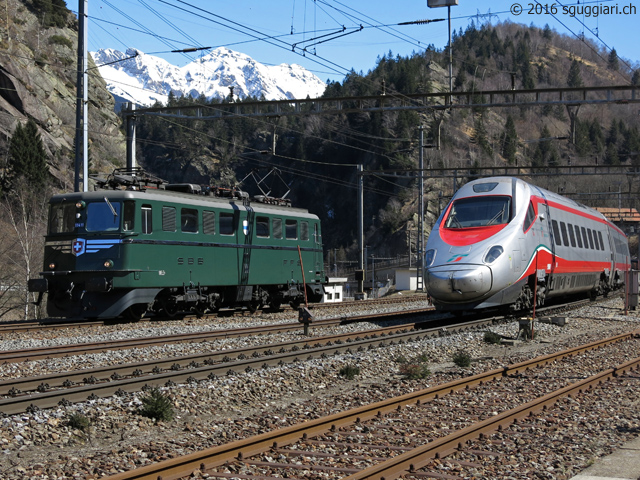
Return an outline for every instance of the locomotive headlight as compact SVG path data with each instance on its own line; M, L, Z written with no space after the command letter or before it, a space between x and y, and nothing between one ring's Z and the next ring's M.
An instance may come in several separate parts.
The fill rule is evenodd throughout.
M109 259L105 261L103 265L104 265L105 268L109 268L108 269L113 267L114 263L112 260Z
M491 248L487 253L484 258L484 262L489 264L494 262L503 252L504 251L502 247L498 245L492 247Z
M77 209L84 209L86 207L86 203L83 201L81 200L77 202L75 206L76 206Z
M436 250L434 249L430 249L426 251L425 256L425 267L428 267L432 265L435 259L436 254Z
M52 262L52 264L51 262L48 266L50 270L54 270L56 268L56 264Z

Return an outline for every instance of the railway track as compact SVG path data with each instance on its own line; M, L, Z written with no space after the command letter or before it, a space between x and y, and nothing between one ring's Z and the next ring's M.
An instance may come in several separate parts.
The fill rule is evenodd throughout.
M297 331L302 331L303 327L300 322L292 322L239 328L216 330L151 337L141 337L123 340L57 346L5 351L0 352L0 363L10 363L36 360L46 358L51 358L94 353L117 349L137 348L185 342L194 342L213 341L219 339L243 336L257 336L269 334ZM314 321L308 325L313 329L319 329L343 324L370 321L400 321L404 319L414 319L419 316L434 313L430 307L426 309L415 309L398 312L391 312L348 316L346 315L329 319Z
M9 396L0 400L0 412L7 414L19 413L36 408L49 408L61 403L77 402L140 390L146 386L159 386L191 382L270 367L283 364L416 341L421 338L439 336L484 327L493 323L505 321L505 317L475 318L454 323L448 320L425 322L424 314L433 312L421 310L404 311L404 312L325 320L313 325L327 327L349 322L386 319L413 319L411 323L336 335L296 339L292 341L154 360L57 373L32 377L8 379L0 382L0 395ZM294 323L190 334L186 334L104 343L86 344L21 351L0 352L0 359L6 362L13 362L98 352L121 348L131 348L180 342L212 341L216 339L250 335L262 335L300 330L300 324ZM583 305L579 302L574 304L548 307L542 311L554 311Z
M46 318L41 320L25 320L0 322L0 334L11 333L24 333L32 331L51 330L75 328L91 328L105 325L159 323L170 319L156 317L144 319L140 321L133 321L122 319L101 320L89 321L81 319L75 320ZM368 307L374 308L378 306L400 305L411 302L422 301L427 304L427 296L420 294L399 296L361 301L347 301L339 303L321 303L309 305L313 311L319 311L340 308L344 309ZM244 316L247 310L225 310L214 314L207 314L201 317L206 320L219 319L223 320L229 317ZM182 320L187 322L198 317L194 315L186 315ZM281 308L282 312L293 312L292 308L288 305Z
M0 382L0 395L9 396L0 400L0 412L7 414L19 413L35 408L50 408L61 402L76 402L114 395L123 392L139 391L146 386L162 386L168 384L186 383L265 368L283 364L312 359L415 341L421 338L439 336L444 333L441 326L429 328L418 328L418 323L414 323L356 332L297 340L287 342L157 360L53 374L35 377L10 379ZM493 319L471 321L449 327L447 334L482 327L493 323ZM25 396L24 391L37 392Z
M536 423L536 413L552 408L562 398L571 395L584 395L591 389L606 388L606 382L627 375L639 378L640 360L640 332L636 331L479 374L314 420L308 421L111 476L110 480L167 480L185 478L298 478L311 475L327 478L357 479L430 478L462 479L466 474L444 475L437 470L444 461L456 464L463 470L482 476L482 456L500 457L501 446L513 444L507 433L523 430L519 425ZM486 439L495 431L501 431L501 440L490 450L478 450L473 442ZM586 363L591 367L600 366L600 371L585 378L576 372ZM561 416L565 407L543 413L547 417ZM484 448L495 444L484 442ZM632 359L626 359L633 352Z

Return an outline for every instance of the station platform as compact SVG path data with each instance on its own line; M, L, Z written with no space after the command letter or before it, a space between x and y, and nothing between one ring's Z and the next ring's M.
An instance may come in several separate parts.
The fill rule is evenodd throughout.
M578 475L571 478L571 480L640 480L640 437L637 438L627 443L610 455L600 459L594 464L586 469Z

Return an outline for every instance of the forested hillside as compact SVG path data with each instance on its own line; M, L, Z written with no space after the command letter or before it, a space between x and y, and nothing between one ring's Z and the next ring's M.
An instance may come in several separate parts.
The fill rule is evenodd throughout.
M425 126L425 143L434 143L439 120L441 149L425 150L425 165L437 168L519 165L636 164L639 160L638 106L634 105L595 106L582 106L578 116L575 145L567 140L571 124L565 106L460 109L454 109L442 114L429 111L292 116L266 120L238 118L205 122L141 116L138 131L139 157L146 168L163 177L176 181L229 185L239 183L252 169L278 167L291 189L289 196L296 205L306 207L323 218L326 248L340 251L339 260L356 258L356 164L363 164L365 170L407 170L418 166L418 127ZM453 35L454 90L473 92L474 103L483 103L483 91L496 90L640 84L638 66L591 43L561 35L547 27L543 29L506 23L470 27ZM369 251L382 258L407 253L410 243L415 243L418 206L415 174L395 177L369 175L365 177L365 229ZM368 73L352 72L341 82L330 82L324 97L407 94L448 90L448 51L431 47L406 59L387 52ZM617 192L621 195L592 195L583 203L617 206L618 199L638 191L637 181L629 178L537 177L532 181L549 189L571 194ZM453 190L453 181L426 180L426 234ZM169 106L188 104L194 100L170 98ZM276 136L275 155L270 152L274 131ZM250 181L241 186L252 191ZM218 102L207 104L214 110ZM459 177L458 184L469 180Z

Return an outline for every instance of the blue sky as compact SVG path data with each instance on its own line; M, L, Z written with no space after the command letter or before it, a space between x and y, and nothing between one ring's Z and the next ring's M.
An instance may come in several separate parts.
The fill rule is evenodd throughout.
M447 18L447 8L429 8L425 0L108 0L88 0L89 28L89 50L112 48L123 51L130 47L161 57L176 65L183 65L206 54L206 50L190 53L169 53L174 50L192 47L225 47L248 55L263 64L297 63L312 71L323 80L341 81L350 69L365 73L375 66L377 58L390 51L403 56L423 50L431 43L438 49L444 48L448 38L447 21L418 25L403 26L398 23L429 19ZM546 3L536 2L459 0L459 5L451 7L452 28L465 30L472 21L479 23L507 21L543 27L546 23L558 33L594 39L598 45L608 51L614 47L619 56L634 67L638 67L639 55L640 0L579 0ZM68 7L75 13L78 9L78 0L67 0Z

